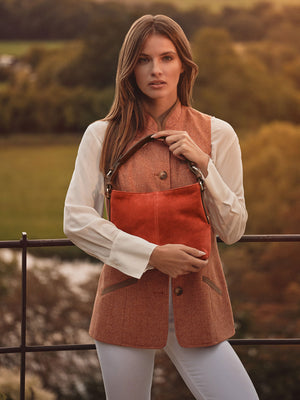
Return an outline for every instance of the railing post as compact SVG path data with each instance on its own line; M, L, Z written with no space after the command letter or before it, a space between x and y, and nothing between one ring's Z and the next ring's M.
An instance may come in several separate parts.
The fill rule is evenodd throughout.
M22 246L22 299L21 322L21 355L20 378L20 400L25 400L25 383L26 361L26 335L27 321L26 317L27 299L27 247L28 243L27 242L27 233L23 231L22 236L22 240L20 241Z

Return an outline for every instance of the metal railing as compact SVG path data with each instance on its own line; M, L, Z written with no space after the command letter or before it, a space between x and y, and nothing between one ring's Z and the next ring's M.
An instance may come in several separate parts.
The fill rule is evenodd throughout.
M14 240L0 241L0 248L13 249L22 249L22 287L21 310L21 335L20 346L14 347L0 347L0 354L10 354L19 353L21 357L20 364L20 400L25 400L25 387L26 355L28 353L37 352L85 350L95 350L95 344L71 344L43 346L30 346L26 344L26 336L27 326L26 322L27 302L27 258L28 248L47 247L58 247L73 246L73 243L67 239L41 239L29 240L26 233L22 233L22 240ZM257 339L230 339L229 342L233 345L300 345L300 338L275 338ZM238 242L300 242L300 234L267 234L263 235L244 235ZM222 242L218 237L218 242Z

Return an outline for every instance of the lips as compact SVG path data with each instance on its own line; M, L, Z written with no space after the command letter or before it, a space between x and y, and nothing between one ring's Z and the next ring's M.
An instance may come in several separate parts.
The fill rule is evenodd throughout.
M148 84L151 86L155 86L153 87L157 86L160 86L166 84L166 82L164 81L160 81L156 80L158 81L153 81Z

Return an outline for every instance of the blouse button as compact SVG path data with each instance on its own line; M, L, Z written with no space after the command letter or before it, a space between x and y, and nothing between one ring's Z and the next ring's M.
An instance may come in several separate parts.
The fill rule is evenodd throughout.
M159 177L161 180L165 180L166 179L168 175L166 171L161 171L159 175Z
M175 295L178 296L182 295L183 293L183 288L181 287L176 287L174 290Z

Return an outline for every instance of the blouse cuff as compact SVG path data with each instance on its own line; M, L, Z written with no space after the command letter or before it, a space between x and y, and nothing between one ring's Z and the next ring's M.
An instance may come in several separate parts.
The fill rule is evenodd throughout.
M109 265L116 268L125 274L139 279L147 269L148 263L152 252L157 245L149 242L143 239L129 234L122 231L119 232L113 243L110 256L107 262Z

